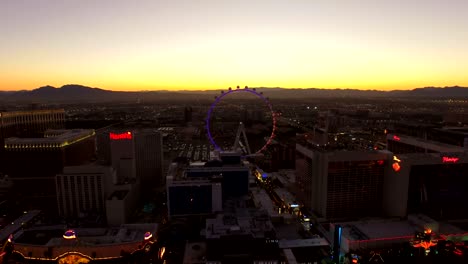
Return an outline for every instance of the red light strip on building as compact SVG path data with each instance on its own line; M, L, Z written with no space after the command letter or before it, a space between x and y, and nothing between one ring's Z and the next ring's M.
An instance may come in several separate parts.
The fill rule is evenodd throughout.
M124 133L119 133L121 134L111 133L109 135L111 140L128 140L132 139L132 134L131 132L128 132Z
M459 161L459 158L457 157L453 157L443 156L442 158L442 162L445 163L455 163Z

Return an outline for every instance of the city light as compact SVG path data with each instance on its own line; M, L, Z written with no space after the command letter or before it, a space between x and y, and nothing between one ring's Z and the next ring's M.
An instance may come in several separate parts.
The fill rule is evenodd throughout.
M394 162L392 166L392 167L395 172L399 172L401 169L401 167L398 162Z
M161 247L158 254L159 255L159 259L163 259L164 255L166 250L165 247Z
M121 134L114 133L110 133L109 135L111 140L131 140L132 138L132 133L130 132L126 132L124 133L119 133Z
M393 137L394 140L399 141L401 140L401 138L395 135Z

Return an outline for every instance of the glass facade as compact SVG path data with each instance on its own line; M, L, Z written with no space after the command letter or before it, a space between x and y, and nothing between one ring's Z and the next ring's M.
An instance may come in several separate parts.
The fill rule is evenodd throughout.
M382 193L384 173L384 163L377 160L371 161L351 161L329 162L328 166L327 201L327 218L357 217L374 216L378 216L381 214L382 202Z

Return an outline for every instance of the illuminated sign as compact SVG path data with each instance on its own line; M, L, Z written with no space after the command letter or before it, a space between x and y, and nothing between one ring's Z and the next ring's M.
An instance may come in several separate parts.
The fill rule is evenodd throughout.
M144 235L144 240L148 240L152 238L153 236L151 232L146 232Z
M395 172L399 172L401 169L401 167L398 162L394 162L396 163L393 163L392 167Z
M296 208L300 206L297 204L291 204L290 207L292 208Z
M86 257L79 254L72 254L74 253L66 255L65 256L57 260L59 264L78 263L81 264L85 264L90 262L90 259Z
M443 156L442 158L442 162L445 163L455 163L459 161L459 158L457 157L453 157Z
M76 237L76 235L74 231L72 230L67 230L63 236L63 238L68 239L75 239Z
M131 140L132 138L132 133L130 132L126 132L124 133L119 133L121 134L114 133L110 133L109 135L111 140Z
M395 135L393 137L394 140L399 141L401 140L401 138Z
M401 161L397 156L393 156L393 160L397 162L401 162Z

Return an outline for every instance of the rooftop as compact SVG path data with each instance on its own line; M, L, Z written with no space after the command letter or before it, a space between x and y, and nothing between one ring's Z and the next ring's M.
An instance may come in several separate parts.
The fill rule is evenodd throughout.
M13 117L25 115L37 115L41 114L58 113L65 113L64 109L50 109L46 110L40 110L22 111L18 111L4 112L0 112L0 117Z
M0 232L0 241L3 241L8 238L10 234L13 234L23 227L24 223L26 223L30 221L35 217L40 214L41 210L34 210L27 212L15 220L10 224L3 228Z
M45 133L43 138L22 138L12 137L5 139L5 148L32 148L55 147L65 147L91 137L95 135L95 131L92 129L77 129L69 130L62 129L58 130L47 130Z
M127 224L116 228L81 228L73 229L76 235L76 239L66 239L62 236L65 232L65 227L57 230L57 226L53 226L48 229L44 228L30 229L23 232L19 236L14 238L15 250L26 256L34 258L44 257L44 251L51 250L50 258L54 259L68 252L78 252L87 256L96 256L96 258L105 258L120 257L122 251L131 252L136 251L141 243L145 241L145 233L148 232L155 234L158 226L157 224Z
M418 215L409 215L407 220L389 219L374 219L366 221L347 222L343 223L336 223L343 227L343 236L352 241L359 242L378 240L409 239L414 237L415 232L420 232L428 228L441 235L458 234L464 233L464 230L448 223L438 222L424 215Z
M426 140L418 138L401 135L389 134L387 136L387 140L391 141L400 142L405 144L412 145L423 148L429 150L435 151L441 153L446 153L463 152L467 149L461 147L447 144L439 142Z
M324 238L312 238L308 239L288 239L290 240L285 239L281 239L278 241L279 245L279 247L283 249L286 248L312 247L327 246L329 246L329 245L328 241Z

